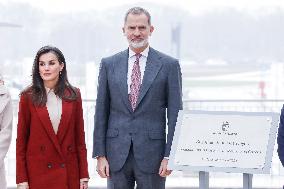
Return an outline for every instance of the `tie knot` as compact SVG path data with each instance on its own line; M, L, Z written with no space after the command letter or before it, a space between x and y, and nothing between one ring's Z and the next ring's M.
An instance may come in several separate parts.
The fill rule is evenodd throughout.
M142 55L143 54L138 53L136 54L135 55L137 61Z

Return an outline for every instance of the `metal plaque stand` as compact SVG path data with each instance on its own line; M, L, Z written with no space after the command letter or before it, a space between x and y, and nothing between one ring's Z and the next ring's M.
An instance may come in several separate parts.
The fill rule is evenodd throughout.
M209 189L209 172L201 171L199 173L199 189Z
M201 171L199 173L199 189L209 189L209 172ZM251 174L243 173L243 189L252 189L252 182L253 174Z
M252 182L253 174L251 174L243 173L243 189L252 189Z

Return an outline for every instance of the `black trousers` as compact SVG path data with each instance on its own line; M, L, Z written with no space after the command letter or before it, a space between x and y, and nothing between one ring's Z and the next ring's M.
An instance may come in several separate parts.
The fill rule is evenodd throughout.
M136 183L136 189L165 189L165 178L160 176L158 173L150 174L152 173L146 173L144 172L138 167L133 154L133 145L131 145L130 151L126 161L122 169L116 172L111 172L110 174L110 178L108 178L107 183L107 189L134 189Z

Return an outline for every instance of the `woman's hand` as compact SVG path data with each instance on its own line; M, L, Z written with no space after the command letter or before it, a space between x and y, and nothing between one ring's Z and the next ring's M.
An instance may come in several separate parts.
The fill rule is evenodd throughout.
M28 182L22 182L24 183L20 183L17 185L17 189L29 189L29 187Z
M80 189L88 189L88 181L81 181L80 184Z

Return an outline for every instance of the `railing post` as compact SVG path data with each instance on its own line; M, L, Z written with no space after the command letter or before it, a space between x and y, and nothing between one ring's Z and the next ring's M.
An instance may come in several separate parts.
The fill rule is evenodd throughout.
M252 189L252 182L253 174L251 174L243 173L243 189Z
M209 189L209 172L201 171L199 173L199 189Z

